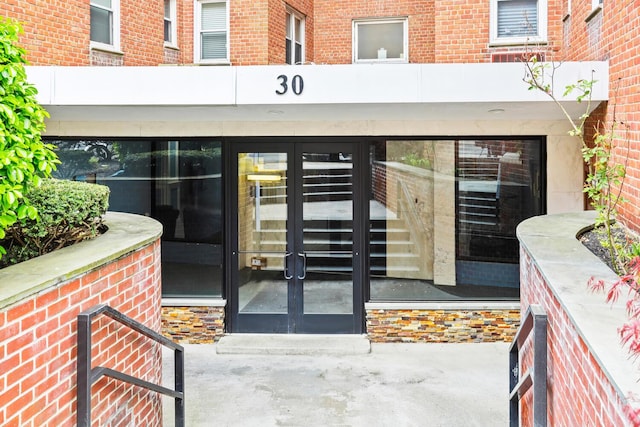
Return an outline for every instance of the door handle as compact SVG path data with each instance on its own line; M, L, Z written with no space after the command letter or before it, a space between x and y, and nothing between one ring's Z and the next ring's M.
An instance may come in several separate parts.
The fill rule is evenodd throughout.
M288 258L294 254L290 252L286 252L285 256L284 257L284 271L283 269L284 278L287 280L293 279L291 278L295 277L291 274L288 274L289 270L289 267Z
M300 252L299 251L298 256L301 257L303 261L302 276L300 276L296 277L300 280L304 280L306 277L306 263L307 259L306 257L306 253L302 252Z

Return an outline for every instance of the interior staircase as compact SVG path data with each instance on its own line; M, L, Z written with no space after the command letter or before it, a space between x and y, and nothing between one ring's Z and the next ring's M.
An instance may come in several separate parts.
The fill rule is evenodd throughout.
M336 218L326 219L316 218L304 220L303 227L304 248L307 258L307 273L351 274L353 270L353 220ZM418 249L403 219L380 219L372 218L370 222L369 230L370 248L370 270L372 275L378 276L411 277L419 271L420 258ZM313 208L307 203L348 201L352 199L352 171L348 162L343 169L335 166L330 169L304 169L303 193L305 208ZM260 248L265 251L286 252L286 233L284 221L262 218L260 231L255 231L254 242L261 242ZM282 203L285 192L285 186L272 186L264 189L261 195L261 203ZM283 262L280 255L267 262L271 268L282 268ZM331 209L331 205L318 204L319 209Z

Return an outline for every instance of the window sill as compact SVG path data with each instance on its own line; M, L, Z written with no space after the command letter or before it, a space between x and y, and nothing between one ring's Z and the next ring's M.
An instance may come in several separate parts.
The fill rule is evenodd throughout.
M352 63L357 64L408 64L409 62L408 60L404 59L400 59L392 60L394 59L381 60L377 60L373 59L375 60L357 60Z
M204 66L230 66L231 64L231 62L226 60L222 61L210 62L195 62L195 65Z
M120 55L124 55L124 52L115 47L114 46L96 42L90 42L90 50L94 50L113 54Z
M545 39L528 39L530 40L522 39L517 39L515 40L494 40L489 43L489 47L500 47L521 46L525 46L533 48L539 46L546 46L549 42Z
M166 42L164 42L164 48L178 51L181 49L176 45L172 43Z
M586 17L585 22L589 22L595 17L602 11L602 7L601 6L597 6L592 10L590 14Z
M161 303L163 307L195 306L196 307L226 307L226 299L212 297L194 298L163 297Z

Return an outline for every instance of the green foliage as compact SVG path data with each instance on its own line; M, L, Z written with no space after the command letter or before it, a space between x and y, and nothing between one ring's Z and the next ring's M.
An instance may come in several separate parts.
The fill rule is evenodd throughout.
M65 180L45 179L40 186L31 188L26 195L31 207L39 211L39 220L29 219L16 224L8 229L4 240L0 240L0 244L4 245L8 253L0 261L0 268L26 260L80 241L95 237L104 226L102 217L108 209L109 188L105 186Z
M562 96L566 97L577 92L576 101L580 103L586 102L585 112L575 121L556 97L553 90L553 74L558 65L538 62L534 57L527 63L524 81L529 85L529 90L538 90L547 94L561 109L573 128L568 134L579 138L582 144L582 156L588 170L583 189L591 205L597 213L596 226L602 227L604 231L600 243L608 249L614 270L619 275L626 274L633 252L637 249L632 243L620 240L617 233L614 233L612 226L615 222L618 214L618 206L626 201L621 195L622 189L626 175L626 164L618 163L614 157L616 142L621 140L617 130L625 124L617 120L615 106L612 110L612 118L602 132L599 125L595 129L593 143L588 143L584 139L585 134L584 129L586 122L589 117L592 89L597 80L593 79L588 80L580 79L574 84L567 85Z
M44 120L49 114L36 102L37 89L27 82L25 68L25 51L17 45L18 37L22 30L19 24L12 20L0 17L0 239L4 238L7 229L19 221L33 220L38 217L37 208L29 204L24 196L30 188L39 186L42 179L50 176L58 161L52 146L41 141L41 134L45 128ZM0 245L0 258L5 252L5 248Z
M431 169L431 163L430 159L422 157L416 154L410 153L404 157L403 162L409 165L420 168L427 169Z

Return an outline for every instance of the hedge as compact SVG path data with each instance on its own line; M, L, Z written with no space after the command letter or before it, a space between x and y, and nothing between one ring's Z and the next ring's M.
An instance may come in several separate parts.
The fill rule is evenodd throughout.
M39 220L27 219L10 227L4 239L0 240L0 244L7 250L7 254L0 259L0 268L15 264L84 240L93 238L106 230L102 219L108 208L109 190L107 186L65 180L47 179L38 187L30 189L25 196L31 205L37 208L39 215Z

